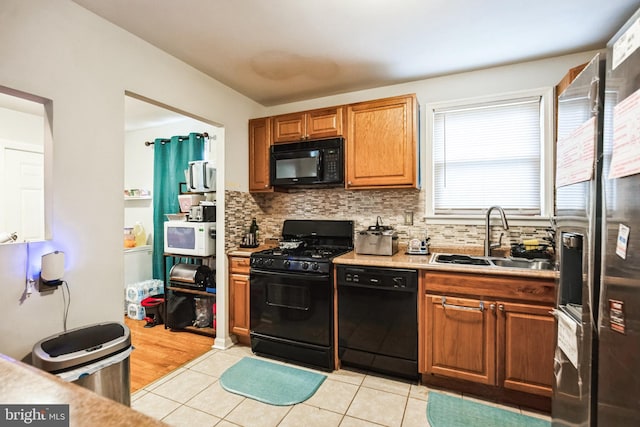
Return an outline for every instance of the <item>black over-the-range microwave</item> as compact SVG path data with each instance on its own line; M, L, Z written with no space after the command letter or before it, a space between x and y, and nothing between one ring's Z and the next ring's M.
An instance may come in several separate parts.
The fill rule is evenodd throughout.
M271 145L270 168L270 178L272 186L287 187L308 187L312 186L335 187L344 185L344 138L332 138L330 139L317 140Z

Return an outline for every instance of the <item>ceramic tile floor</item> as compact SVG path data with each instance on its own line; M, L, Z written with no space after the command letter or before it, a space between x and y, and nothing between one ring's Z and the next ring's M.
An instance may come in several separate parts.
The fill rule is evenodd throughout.
M245 356L256 357L247 346L235 346L225 351L213 350L185 365L133 394L130 407L173 426L198 427L212 426L227 427L235 426L252 427L330 426L353 427L384 426L429 426L426 417L427 387L345 369L326 374L327 378L315 394L305 402L292 406L272 406L224 391L217 380L224 371ZM506 409L549 420L548 416L518 408L501 406Z

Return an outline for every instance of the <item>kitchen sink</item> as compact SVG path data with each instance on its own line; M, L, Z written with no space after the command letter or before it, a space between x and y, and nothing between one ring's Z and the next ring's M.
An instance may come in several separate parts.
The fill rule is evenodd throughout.
M498 267L515 268L521 268L535 270L554 270L554 265L551 261L544 259L545 260L535 259L531 260L527 259L499 258L492 258L491 261L494 265Z
M468 265L475 266L505 268L511 269L512 268L534 270L554 270L554 263L549 260L541 259L510 258L475 256L455 254L436 254L432 259L431 263L445 264Z
M464 255L458 255L454 254L450 255L440 254L442 255L436 255L435 260L436 263L442 263L457 264L470 265L489 266L491 265L490 261L486 258L482 257L475 257Z

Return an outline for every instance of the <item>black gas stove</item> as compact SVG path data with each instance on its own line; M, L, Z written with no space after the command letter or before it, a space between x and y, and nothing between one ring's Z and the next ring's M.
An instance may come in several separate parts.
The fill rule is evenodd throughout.
M353 221L309 220L288 220L284 222L280 247L257 252L251 255L250 283L250 334L252 351L257 354L326 370L333 370L335 357L334 344L334 300L332 259L337 256L353 249Z
M277 248L265 250L251 255L251 267L273 270L294 271L316 273L328 273L331 268L331 260L335 257L352 250L349 248L341 248L311 247L313 248L295 249L285 249Z
M306 272L311 273L326 274L330 272L332 258L353 250L353 221L303 220L286 220L283 226L282 239L279 247L258 252L251 254L251 267L264 270L277 271Z

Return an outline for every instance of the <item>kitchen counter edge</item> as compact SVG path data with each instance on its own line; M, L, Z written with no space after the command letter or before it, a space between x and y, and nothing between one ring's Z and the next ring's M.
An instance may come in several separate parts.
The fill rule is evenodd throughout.
M166 424L112 400L108 399L78 385L66 382L51 374L4 355L0 354L0 375L3 379L0 389L0 401L7 404L28 405L69 404L69 426L134 426L139 427L166 426Z

